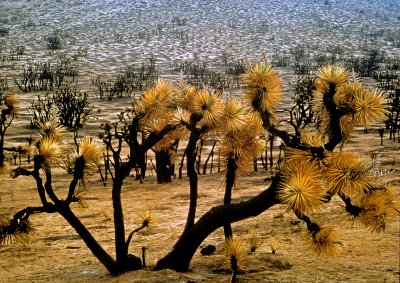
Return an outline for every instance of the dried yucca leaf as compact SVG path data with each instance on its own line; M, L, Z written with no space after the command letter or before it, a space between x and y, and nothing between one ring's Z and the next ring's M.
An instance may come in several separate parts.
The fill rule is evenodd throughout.
M221 97L217 94L204 89L198 91L196 96L193 99L193 113L200 117L200 124L212 128L216 127L220 123L223 114L224 106Z
M325 191L321 182L321 176L319 167L315 162L311 162L306 159L300 158L287 161L284 164L279 170L282 179L277 192L277 197L283 204L287 204L291 209L299 211L303 213L311 211L323 203L325 194Z
M9 111L13 113L13 114L17 114L18 112L18 108L17 106L19 102L19 98L15 95L8 95L3 98L5 98L4 102L5 106L9 109Z
M242 130L244 127L246 122L245 118L246 118L243 106L236 100L229 100L225 105L223 114L222 118L223 122L221 123L221 127L224 132L234 132Z
M239 238L235 237L230 237L226 239L225 240L224 249L226 258L229 263L233 257L238 263L245 257L247 253L247 249L246 244L244 241Z
M282 93L281 90L281 83L277 71L272 68L271 65L266 62L262 62L254 65L245 72L241 77L246 86L244 93L245 97L249 102L255 110L267 111L272 113L277 106L281 98Z
M98 164L103 152L103 145L99 142L87 137L85 137L80 141L78 156L82 156L86 163L87 164L94 164L94 165Z
M318 92L324 93L330 90L331 85L333 85L337 87L344 83L348 80L349 74L347 70L342 66L334 64L329 64L331 65L326 65L319 68L316 73L317 78L316 79L316 87Z
M244 95L246 99L252 106L256 110L266 111L270 113L274 111L278 104L282 96L281 85L279 78L278 72L271 67L271 65L266 62L255 64L247 70L245 74L242 75L242 81L246 84L246 88L244 91Z
M40 140L38 150L39 150L39 154L43 157L44 161L47 165L52 163L56 161L60 156L62 152L60 146L59 142L55 137L51 136L46 136Z
M373 122L383 118L387 112L386 106L387 108L386 98L383 92L378 90L374 90L370 91L369 90L365 90L358 93L354 98L354 104L355 112L354 118L356 122L361 124L364 126L369 126Z
M301 142L308 146L315 147L320 147L324 145L324 136L321 132L313 130L307 130L305 129L301 131L300 139L301 137Z
M319 226L319 229L310 232L311 236L310 239L311 245L310 247L313 252L318 255L324 255L337 256L342 253L342 244L337 239L336 233L333 230L333 229L322 226Z
M385 188L380 190L374 190L370 193L363 197L360 203L361 212L358 217L361 223L362 223L370 230L374 232L381 232L385 230L389 221L393 217L397 210L395 202L397 197L393 186L389 185Z
M324 171L324 178L326 179L329 189L332 194L343 192L347 194L359 193L364 191L372 181L371 173L369 169L369 162L364 158L349 152L341 152L339 153L333 153L327 161L325 170Z
M176 91L172 84L164 80L160 79L154 87L149 89L144 92L135 106L137 112L142 114L142 123L146 123L154 119L162 118L165 114L174 109L174 96Z
M155 226L157 221L154 213L151 209L143 209L139 214L139 216L142 222L142 226L146 228L148 230L146 231L151 231Z

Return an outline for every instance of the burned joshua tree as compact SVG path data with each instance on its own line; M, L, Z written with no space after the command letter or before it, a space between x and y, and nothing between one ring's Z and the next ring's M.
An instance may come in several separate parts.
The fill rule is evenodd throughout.
M194 253L205 239L216 229L224 227L227 240L232 239L229 224L258 215L276 205L285 205L307 226L310 240L316 253L337 254L342 247L332 231L310 217L310 212L327 203L336 195L343 201L344 207L352 218L357 219L372 231L382 231L386 228L388 217L396 211L395 198L390 185L381 184L374 179L370 165L364 157L351 152L346 152L344 146L356 124L369 125L372 121L384 117L386 110L386 100L383 92L365 89L359 82L350 80L348 71L340 65L329 65L319 68L316 74L315 90L312 94L312 110L318 121L298 130L300 134L278 128L275 112L281 97L281 83L277 72L266 62L252 65L241 78L245 86L242 102L224 100L219 94L204 89L200 90L187 86L180 86L177 91L147 91L138 99L132 101L132 107L120 115L117 122L104 125L103 141L110 152L109 159L109 170L112 177L112 197L115 233L115 258L104 250L71 209L71 204L80 201L78 181L82 179L90 164L96 163L101 152L100 144L90 139L82 139L73 164L73 177L61 198L62 190L53 191L52 170L54 161L60 154L59 142L54 134L43 136L37 146L33 170L19 167L12 171L12 177L24 175L35 179L42 207L28 207L16 213L10 220L1 223L1 233L3 238L12 231L30 231L24 228L32 214L41 212L61 214L82 238L88 247L110 273L116 274L139 268L143 265L139 258L128 253L129 244L136 229L126 235L122 204L122 189L124 181L132 169L140 165L146 152L161 142L187 136L188 140L186 150L190 198L185 228L170 252L157 262L156 269L168 268L179 271L187 271ZM198 179L195 163L197 143L209 132L220 133L226 168L226 191L221 204L211 208L201 216L196 218L198 190ZM272 181L264 191L242 202L232 203L230 193L241 173L249 167L263 145L259 137L265 133L282 139L284 152ZM237 271L237 256L231 253L230 258L234 281ZM172 88L165 82L158 82L157 88ZM343 147L341 151L334 150L339 146ZM145 219L142 226L151 221Z

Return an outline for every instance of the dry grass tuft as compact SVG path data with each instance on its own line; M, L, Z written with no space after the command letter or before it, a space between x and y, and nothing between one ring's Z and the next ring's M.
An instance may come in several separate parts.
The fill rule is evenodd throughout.
M247 248L245 243L242 239L234 237L230 237L225 240L225 242L224 249L226 258L229 263L230 263L232 258L234 258L238 264L246 255L247 253Z

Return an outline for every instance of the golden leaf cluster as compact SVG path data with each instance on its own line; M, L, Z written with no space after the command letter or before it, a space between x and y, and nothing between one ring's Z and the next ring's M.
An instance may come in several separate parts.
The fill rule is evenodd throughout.
M324 255L337 256L342 253L342 245L337 239L336 233L331 229L320 225L318 231L311 231L311 249L315 254L320 255Z
M197 91L197 95L193 99L192 103L191 108L194 114L201 118L199 125L204 125L211 129L217 126L221 120L224 108L224 104L221 98L217 93L211 92L205 89Z
M145 124L155 119L164 119L166 114L167 114L171 111L175 111L175 101L177 92L174 86L170 83L165 80L160 79L153 88L148 89L143 93L138 102L133 101L135 108L136 112L142 115L141 123Z
M139 214L139 216L142 222L142 226L146 228L148 230L146 231L151 231L155 226L157 221L154 213L151 209L143 209Z
M366 195L361 199L360 206L362 210L359 216L360 222L364 224L368 229L374 232L380 232L385 230L388 222L394 215L396 210L398 211L396 207L396 194L393 186L389 184L386 188L379 190L375 190L370 193Z
M324 171L324 176L330 189L330 192L334 194L342 192L348 194L363 193L371 182L372 180L372 176L369 167L369 162L364 158L350 152L340 152L331 154L329 158L326 159L326 167Z
M308 146L313 147L319 147L323 146L325 141L324 136L321 132L314 130L309 130L303 129L300 134L300 138L302 143Z
M277 197L282 203L287 205L292 209L305 213L313 210L324 202L325 190L322 182L321 181L321 172L318 164L305 158L297 158L285 162L279 169L279 173L282 177L282 180L277 191Z
M86 165L97 165L103 152L103 145L99 142L87 137L84 137L81 141L79 147L79 151L77 155L82 157L85 161Z
M259 116L251 112L245 112L244 110L237 101L231 101L226 104L225 114L222 119L221 128L223 135L221 143L221 155L227 160L232 157L235 161L236 167L237 168L236 173L238 176L248 170L252 165L254 157L260 154L265 147L265 141L259 138L259 134L262 129L262 122Z
M50 165L50 164L55 162L60 156L62 151L61 150L60 144L59 142L55 137L51 136L45 136L40 140L38 148L39 152L39 154L43 157L45 166L46 165Z
M266 62L255 64L247 70L245 74L241 77L246 86L244 91L244 95L246 99L253 107L257 111L265 111L271 113L275 110L281 98L282 94L281 87L281 83L277 71L272 68L271 65Z
M4 97L4 106L5 106L7 110L7 114L9 115L14 114L14 115L18 113L18 109L17 105L19 102L19 98L15 95L8 95Z

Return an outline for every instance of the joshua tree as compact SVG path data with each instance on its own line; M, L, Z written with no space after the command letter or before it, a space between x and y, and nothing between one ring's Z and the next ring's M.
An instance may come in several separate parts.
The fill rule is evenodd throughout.
M226 102L217 94L204 90L198 90L192 87L184 87L177 91L160 91L146 92L137 100L133 100L133 107L120 115L118 122L104 125L104 142L111 153L109 170L112 177L112 197L114 217L116 255L115 259L102 248L71 210L70 204L80 200L78 184L89 165L96 162L100 151L99 144L89 139L83 139L73 165L73 178L66 192L66 199L58 198L53 190L51 169L59 150L56 132L44 135L38 144L38 151L34 158L34 169L29 170L19 167L13 171L13 176L26 175L35 178L42 207L28 207L16 213L12 219L0 225L1 237L29 231L29 215L40 212L59 213L66 219L82 238L93 253L112 275L141 267L140 259L128 254L128 247L135 230L126 237L121 198L123 182L133 168L139 164L145 153L169 135L183 137L183 132L188 131L188 143L186 151L190 193L190 204L185 228L170 252L157 262L157 268L169 268L179 271L187 271L194 253L207 236L220 227L228 227L231 223L256 216L277 204L287 205L300 220L306 223L315 252L338 253L340 246L330 230L312 220L308 213L330 201L333 195L338 195L343 201L347 212L374 231L383 231L387 224L387 217L396 210L391 187L375 183L368 162L363 158L350 152L334 151L338 145L342 146L349 138L353 127L357 122L366 125L385 115L386 100L382 92L366 90L356 81L349 81L348 71L341 66L331 65L321 67L316 74L316 89L313 95L313 107L318 123L301 130L299 139L297 134L279 128L274 113L281 96L280 80L277 73L268 63L264 62L250 67L242 78L245 85L243 106L234 101ZM195 221L198 189L197 173L195 169L195 150L197 142L209 131L219 131L223 136L223 150L226 161L226 191L224 203L211 209ZM284 144L284 156L280 161L270 186L258 195L240 203L231 203L229 193L241 172L250 164L262 144L258 141L257 132L263 128L269 134L280 138ZM124 146L129 153L128 158L123 158L122 154ZM159 81L160 86L168 87L167 83Z
M19 101L15 95L5 95L2 91L0 94L0 172L6 169L5 166L6 166L5 161L4 150L5 134L7 130L10 126L16 115L18 110L17 105Z
M158 261L157 268L169 268L180 271L187 271L192 257L197 248L210 233L231 223L255 216L280 203L288 205L299 219L306 223L315 252L337 253L341 246L334 238L333 233L322 225L313 221L307 214L318 206L330 201L333 195L338 194L344 203L346 211L353 217L358 219L372 231L383 231L387 224L388 215L396 211L393 201L395 197L390 186L377 185L372 178L368 163L365 159L352 153L334 151L337 145L341 145L349 139L353 126L357 123L367 125L385 114L386 101L384 95L376 90L370 91L365 89L356 81L350 82L348 71L341 66L331 65L322 67L317 71L316 90L313 95L314 112L320 122L314 131L303 131L300 141L295 135L277 128L274 112L280 98L279 79L276 72L266 63L252 66L243 77L246 86L245 97L252 111L260 116L265 130L281 139L285 145L285 157L280 162L277 172L268 188L249 200L238 203L220 205L212 208L180 236L170 253Z

